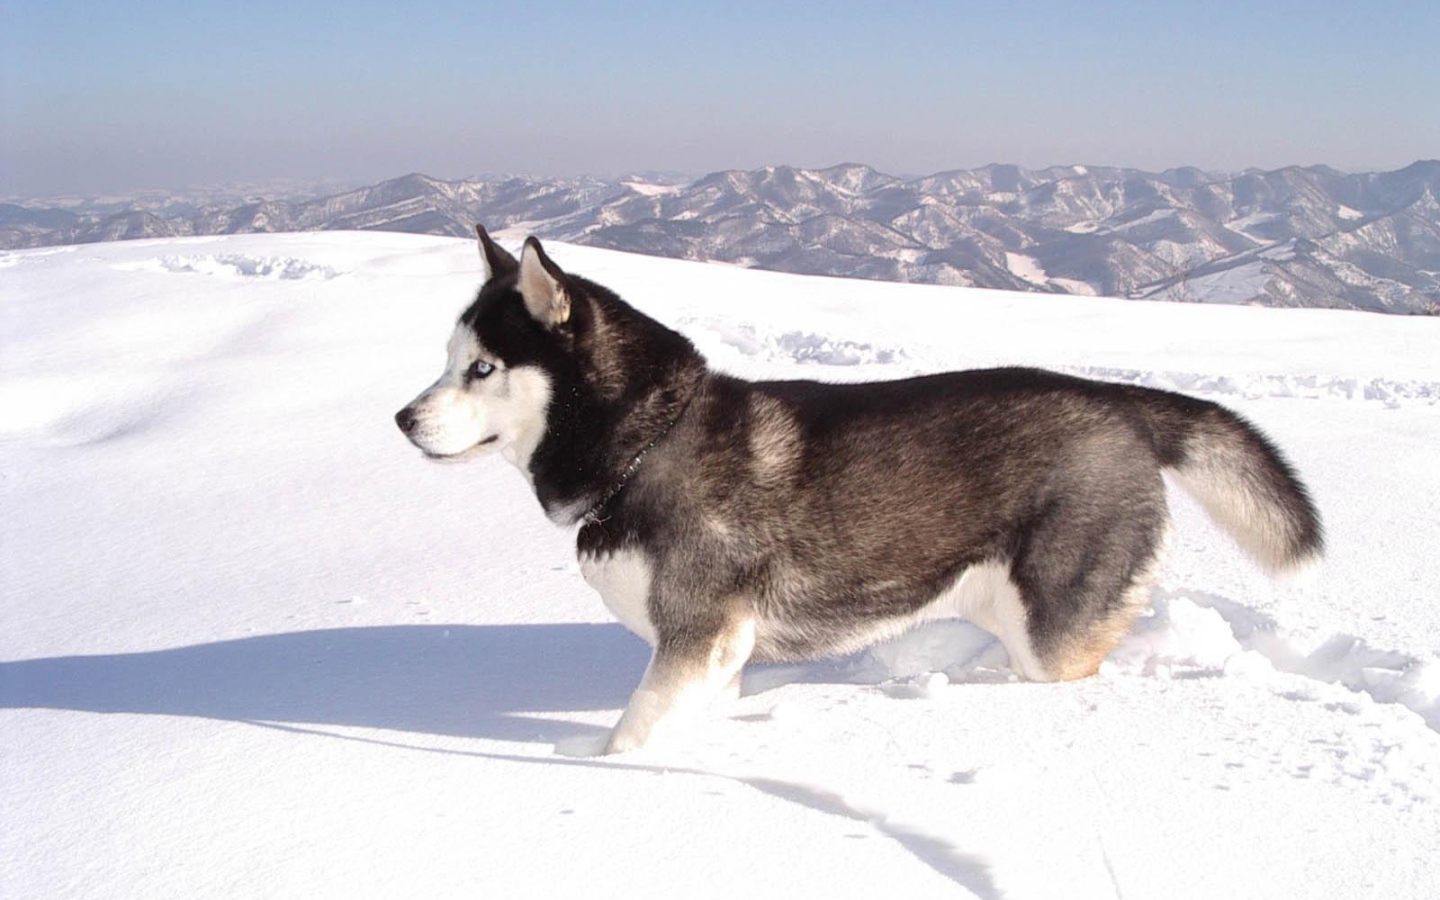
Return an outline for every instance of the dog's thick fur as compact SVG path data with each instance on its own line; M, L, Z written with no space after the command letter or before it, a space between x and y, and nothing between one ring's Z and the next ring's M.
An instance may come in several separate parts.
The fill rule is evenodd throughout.
M562 525L577 525L581 571L622 621L654 646L652 661L607 745L610 752L642 746L659 726L735 687L745 662L795 660L849 652L935 616L963 616L1000 637L1015 670L1034 680L1063 680L1091 675L1145 605L1169 523L1161 472L1171 472L1263 567L1279 572L1318 559L1323 546L1319 517L1302 484L1272 444L1250 424L1214 403L1166 392L1017 368L956 372L881 383L749 382L712 371L687 339L635 310L604 287L562 271L531 237L518 262L477 228L488 278L455 327L444 376L395 416L402 431L430 457L454 459L498 449L527 475L547 515Z

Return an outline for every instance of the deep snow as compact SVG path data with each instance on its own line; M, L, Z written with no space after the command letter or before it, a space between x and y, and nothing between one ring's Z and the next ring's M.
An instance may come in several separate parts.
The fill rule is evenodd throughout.
M1308 585L1271 585L1180 496L1172 549L1153 608L1095 679L1057 686L1013 682L994 643L966 623L940 623L849 660L749 671L740 703L718 710L686 744L604 759L579 756L613 722L645 664L646 647L615 624L577 575L570 535L549 525L514 469L496 458L452 467L425 463L395 431L390 415L438 374L451 321L473 292L479 263L469 242L402 235L326 233L111 243L0 254L0 469L4 626L0 635L0 897L305 896L680 896L1279 897L1433 897L1440 874L1440 466L1440 320L1341 312L1182 305L804 278L553 245L554 258L690 335L717 366L752 377L872 378L1013 362L1185 390L1230 404L1272 434L1311 484L1328 524L1331 556Z

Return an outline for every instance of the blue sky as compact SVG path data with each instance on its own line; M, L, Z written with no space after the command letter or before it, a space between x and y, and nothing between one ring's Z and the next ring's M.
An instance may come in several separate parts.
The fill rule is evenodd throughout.
M693 172L781 163L818 167L848 160L911 175L1002 161L1031 166L1077 163L1225 169L1323 163L1350 170L1387 169L1440 155L1440 65L1434 58L1440 3L1140 2L758 2L688 3L275 2L0 0L0 193L33 194L104 191L276 178L374 180L418 170L444 178L498 172L613 174L646 169Z

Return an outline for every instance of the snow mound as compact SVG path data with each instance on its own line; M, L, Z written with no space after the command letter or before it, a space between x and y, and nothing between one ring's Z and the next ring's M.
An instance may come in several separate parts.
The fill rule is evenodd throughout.
M848 367L875 365L892 365L908 360L905 351L897 347L877 346L871 343L840 339L827 335L796 330L779 333L765 333L751 325L719 320L710 320L702 324L718 336L723 343L743 355L769 362L781 362L805 365Z
M0 382L0 406L6 413L0 420L0 442L21 442L38 447L75 447L101 443L136 433L175 410L163 405L164 391L150 379L142 376L129 377L89 378L32 376Z
M220 254L216 255L167 255L144 261L117 265L116 269L159 271L177 273L193 273L232 278L251 278L285 280L330 280L342 274L335 269L293 257L277 256L254 256L243 254Z
M1168 602L1156 601L1107 660L1106 671L1160 677L1172 677L1177 669L1193 674L1222 674L1236 657L1244 652L1231 627L1217 611L1202 607L1181 596Z

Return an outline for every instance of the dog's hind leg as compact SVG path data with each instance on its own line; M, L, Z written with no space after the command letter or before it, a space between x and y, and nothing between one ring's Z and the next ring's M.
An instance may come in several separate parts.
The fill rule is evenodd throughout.
M1118 600L1106 611L1072 634L1050 646L1045 656L1047 669L1058 680L1072 680L1096 674L1104 660L1122 639L1129 633L1136 617L1148 604L1154 581L1150 576L1137 577L1121 591Z
M676 721L694 717L712 701L732 688L738 692L739 676L755 645L755 619L748 614L734 616L716 627L695 630L694 622L685 630L668 634L661 628L651 661L620 720L612 732L605 750L607 754L627 751L643 747L660 727L671 727Z
M1100 665L1121 640L1130 633L1136 618L1150 606L1154 587L1158 579L1169 538L1169 514L1162 514L1150 533L1150 542L1137 550L1138 556L1127 569L1128 574L1117 587L1112 587L1113 598L1086 628L1080 630L1056 650L1054 666L1061 681L1096 674Z
M1168 533L1168 515L1161 496L1142 496L1119 514L1096 521L1087 516L1082 524L1067 518L1061 510L1052 520L1039 522L1030 542L1021 548L1012 569L1012 577L1020 595L1025 615L1025 635L1049 680L1073 680L1095 674L1106 657L1130 630L1135 617L1148 605Z

